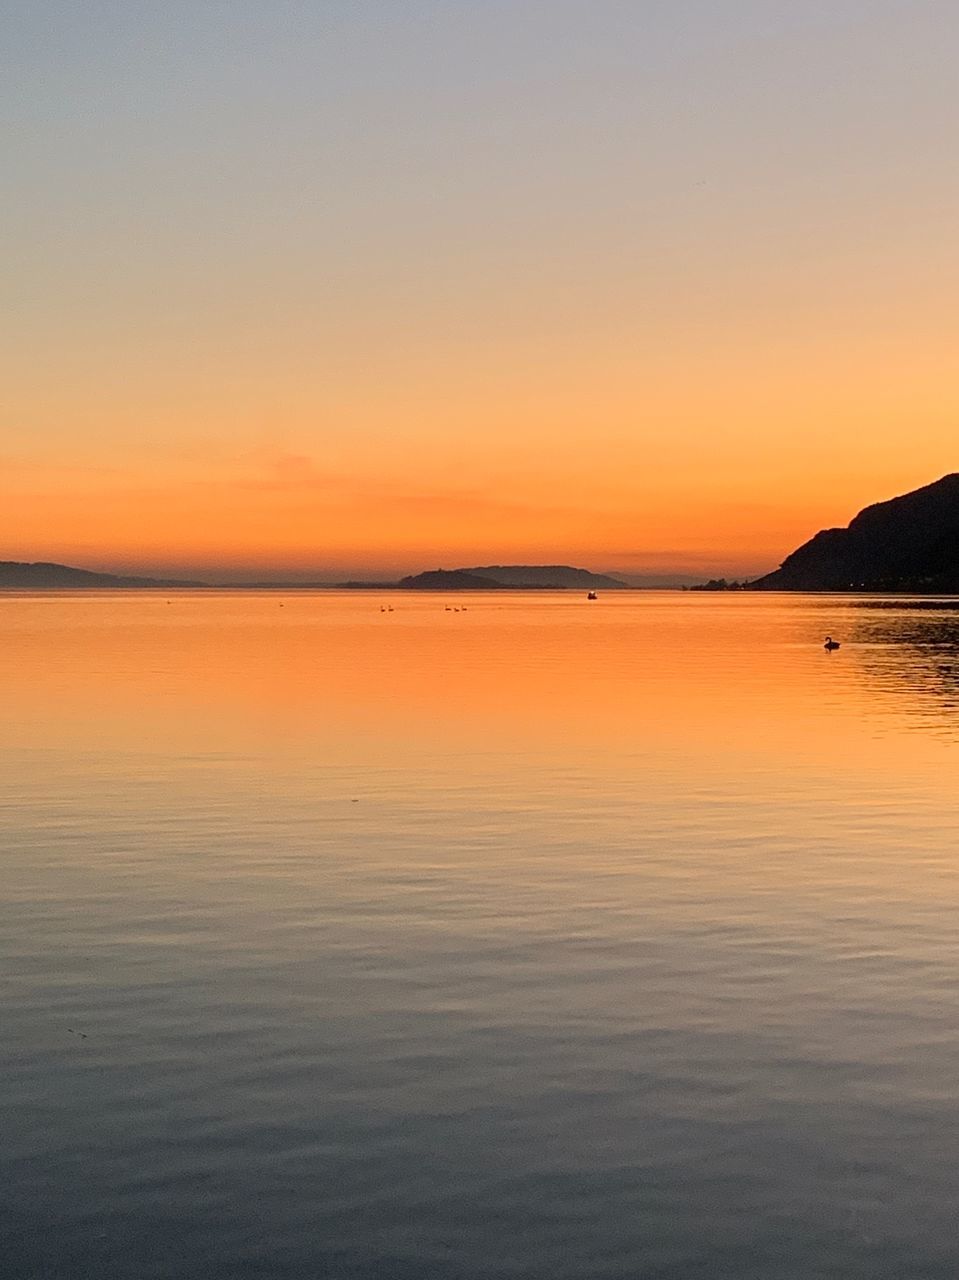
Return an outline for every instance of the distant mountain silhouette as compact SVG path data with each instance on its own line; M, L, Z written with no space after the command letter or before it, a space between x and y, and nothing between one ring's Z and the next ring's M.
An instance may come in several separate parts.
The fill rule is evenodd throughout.
M74 588L183 587L194 587L206 585L200 582L155 579L144 577L129 577L88 571L59 564L46 562L30 563L0 561L0 588L41 589Z
M504 589L502 584L463 570L446 570L438 569L404 577L398 584L399 588L430 590L499 590Z
M901 496L864 508L846 528L825 529L787 557L779 569L749 584L751 590L920 592L924 593L959 592L959 474L952 473L931 484Z
M403 578L398 585L402 588L437 590L554 589L580 588L585 589L620 589L627 585L614 578L565 565L537 566L508 565L447 570L438 569Z
M405 577L399 582L375 582L353 581L338 583L319 581L298 582L262 580L253 582L213 583L191 580L161 579L96 572L56 563L0 561L0 588L24 589L221 587L225 589L266 589L281 590L313 589L331 586L373 589L407 588L430 590L495 590L529 588L620 588L626 585L617 579L568 566L495 566L489 569L436 570Z
M600 589L623 589L627 584L613 577L565 565L498 565L462 569L456 571L479 576L505 586L515 587Z

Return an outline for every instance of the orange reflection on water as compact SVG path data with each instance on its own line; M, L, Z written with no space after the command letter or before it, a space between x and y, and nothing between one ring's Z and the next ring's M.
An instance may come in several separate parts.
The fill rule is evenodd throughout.
M204 593L11 596L0 598L0 625L6 658L0 677L7 742L175 749L187 751L320 750L348 756L352 750L444 749L631 752L674 751L721 764L734 756L880 764L886 752L902 755L888 730L923 718L948 736L951 725L948 684L941 686L941 663L917 661L914 647L895 646L900 614L856 612L841 601L661 593L610 593L595 604L565 593L456 597L399 593ZM827 629L845 637L842 652L828 656L820 644ZM913 738L914 753L923 756L925 738Z
M338 859L387 878L394 863L426 874L479 841L483 865L509 867L539 883L542 840L549 842L551 875L562 876L538 909L556 910L556 893L572 908L584 891L583 877L602 870L610 900L639 893L637 874L681 884L656 909L695 922L761 912L771 925L812 927L824 894L857 891L899 927L911 901L933 910L941 897L959 898L959 876L951 855L959 818L954 783L958 738L948 661L949 616L860 609L855 602L823 599L611 593L592 605L577 593L465 596L265 592L3 597L0 622L6 659L0 677L4 775L9 789L43 797L87 797L84 821L92 832L146 812L159 831L223 820L240 843L254 825L264 849L287 822L343 832ZM822 651L826 631L843 637L839 654ZM201 865L178 864L177 876L205 875ZM928 651L921 639L933 625L941 642Z

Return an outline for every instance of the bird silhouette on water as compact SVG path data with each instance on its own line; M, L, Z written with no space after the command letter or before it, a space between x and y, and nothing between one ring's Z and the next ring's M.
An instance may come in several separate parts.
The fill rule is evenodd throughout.
M831 652L840 648L840 642L834 641L830 636L825 637L824 649Z

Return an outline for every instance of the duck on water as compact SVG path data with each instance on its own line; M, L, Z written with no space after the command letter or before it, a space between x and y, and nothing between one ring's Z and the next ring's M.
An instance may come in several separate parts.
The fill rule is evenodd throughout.
M830 636L825 637L824 649L831 652L837 650L841 647L840 642L834 641Z

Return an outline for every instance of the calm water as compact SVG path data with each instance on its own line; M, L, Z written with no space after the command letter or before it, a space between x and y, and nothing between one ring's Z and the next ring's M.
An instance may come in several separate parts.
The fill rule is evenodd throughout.
M0 596L0 861L2 1262L3 1277L450 1280L734 1277L738 1280L956 1277L959 1260L959 611L830 599L648 594L471 596L446 605L443 596L128 594ZM821 650L826 631L844 641L836 655Z

